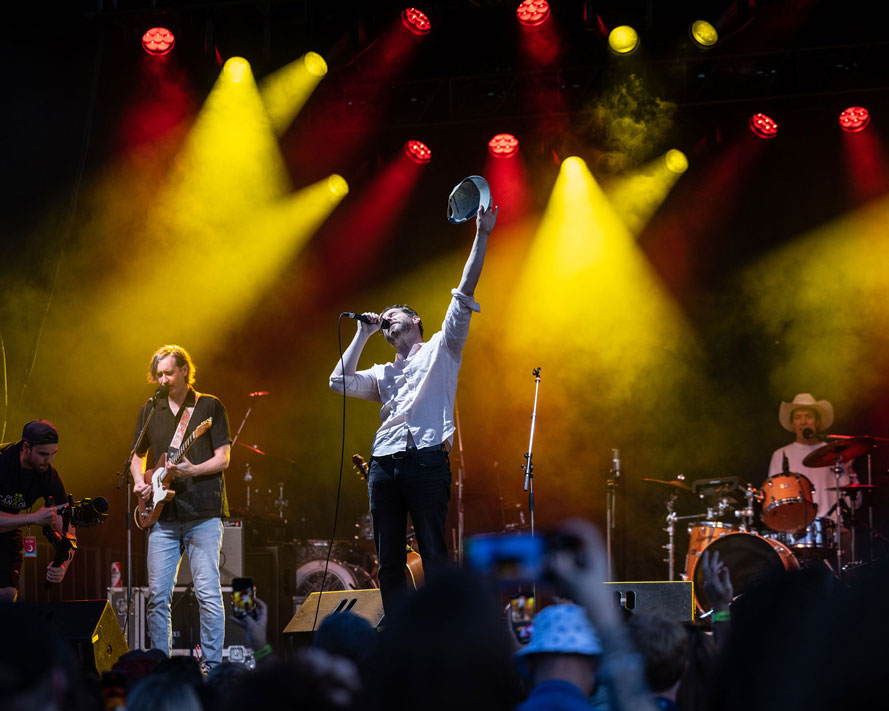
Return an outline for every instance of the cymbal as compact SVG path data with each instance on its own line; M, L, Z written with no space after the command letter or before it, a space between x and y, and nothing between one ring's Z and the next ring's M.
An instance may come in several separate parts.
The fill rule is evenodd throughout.
M265 452L261 450L257 447L246 444L242 442L237 442L238 445L254 452L261 455L265 455Z
M689 493L693 493L692 488L688 484L683 481L679 480L668 481L649 478L644 478L643 481L669 486L685 491Z
M856 459L877 444L870 437L860 436L849 436L834 439L808 454L803 460L803 465L813 468L832 466L838 461L844 463Z
M826 487L826 490L833 491L839 490L847 493L856 493L860 491L869 491L875 489L875 485L862 484L858 483L849 484L837 487Z

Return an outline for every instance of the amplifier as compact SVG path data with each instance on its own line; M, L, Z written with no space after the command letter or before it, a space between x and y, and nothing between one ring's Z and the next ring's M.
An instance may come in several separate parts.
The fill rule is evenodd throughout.
M244 549L244 530L242 521L238 519L223 519L223 538L220 556L220 576L222 585L231 585L232 578L243 577ZM183 553L176 584L182 586L194 584L187 553Z
M694 598L692 581L682 581L660 582L615 582L603 583L613 589L614 606L623 608L632 613L646 613L657 612L679 622L689 622L694 620Z

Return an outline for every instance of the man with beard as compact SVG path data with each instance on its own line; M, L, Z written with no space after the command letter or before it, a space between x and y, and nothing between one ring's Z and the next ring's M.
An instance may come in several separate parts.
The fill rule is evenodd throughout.
M451 291L452 298L440 330L424 342L422 321L416 311L405 305L388 306L381 314L365 311L352 341L330 376L330 387L336 392L381 403L381 424L374 439L368 478L368 489L379 568L379 581L385 613L392 614L407 589L405 574L407 513L411 516L426 576L436 574L448 561L445 527L451 480L449 453L454 432L453 411L463 347L467 337L471 313L480 309L473 296L482 269L488 238L495 225L498 208L480 206L476 215L477 233L458 288ZM358 359L370 336L379 329L396 352L394 361L356 372Z
M163 454L180 446L205 419L212 418L210 429L196 438L185 456L175 465L167 463L164 468L173 476L171 486L176 495L165 504L158 521L150 528L147 559L149 594L146 618L152 645L169 656L172 648L171 599L183 551L187 552L200 613L203 666L205 670L222 663L225 620L220 581L219 560L223 534L222 518L229 515L223 471L228 467L231 441L226 410L217 397L196 392L194 388L196 369L190 355L179 345L167 345L158 350L151 359L148 380L168 389L167 397L158 397L153 415L131 463L135 495L147 501L151 494L151 483L145 479L149 448L155 461ZM140 410L136 432L137 437L154 406L150 400Z
M23 559L23 541L21 527L27 525L42 526L51 525L61 532L62 522L56 507L67 503L67 494L58 473L51 464L58 450L58 432L53 424L44 420L35 420L24 426L21 441L0 446L0 602L14 602L17 596L17 587ZM46 580L51 583L60 582L64 577L74 551L60 567L47 566ZM50 496L55 506L44 506L34 511L20 512L31 509L37 499L43 498L45 503ZM74 534L74 528L69 525L69 533Z

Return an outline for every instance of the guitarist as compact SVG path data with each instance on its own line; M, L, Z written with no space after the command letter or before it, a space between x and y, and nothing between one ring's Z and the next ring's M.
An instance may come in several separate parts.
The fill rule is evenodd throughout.
M179 345L167 345L158 350L151 359L148 380L169 388L167 396L148 401L142 406L137 423L136 438L154 406L154 412L131 465L135 495L147 501L151 495L150 472L145 465L178 448L200 422L212 417L212 427L198 438L178 465L167 465L167 470L172 476L171 487L176 494L164 506L159 519L149 531L147 563L149 583L147 622L152 645L170 656L172 643L171 599L183 551L187 552L200 612L202 665L206 671L222 661L225 620L220 581L219 561L223 532L222 518L229 515L223 472L228 467L231 441L226 410L216 397L196 392L193 388L196 370L190 355Z

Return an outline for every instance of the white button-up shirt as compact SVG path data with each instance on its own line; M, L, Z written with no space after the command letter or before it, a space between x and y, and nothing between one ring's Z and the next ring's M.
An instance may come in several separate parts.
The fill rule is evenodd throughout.
M342 394L344 385L347 395L382 403L380 414L382 423L376 434L372 448L372 456L382 456L405 451L411 442L418 448L434 446L451 441L454 432L453 411L463 347L467 338L471 313L480 311L480 306L470 297L453 288L452 297L440 331L412 351L407 359L397 355L395 361L358 371L353 376L330 375L330 388Z

